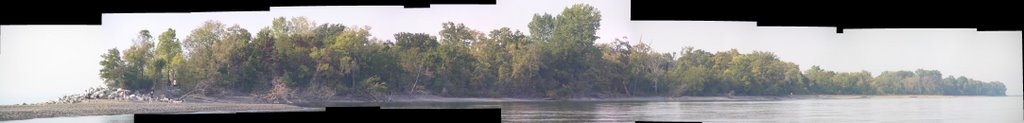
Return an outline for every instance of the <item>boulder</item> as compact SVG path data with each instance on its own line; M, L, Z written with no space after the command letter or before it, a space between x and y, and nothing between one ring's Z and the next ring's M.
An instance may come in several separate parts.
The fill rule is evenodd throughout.
M95 98L96 94L92 92L87 92L86 95L87 98Z

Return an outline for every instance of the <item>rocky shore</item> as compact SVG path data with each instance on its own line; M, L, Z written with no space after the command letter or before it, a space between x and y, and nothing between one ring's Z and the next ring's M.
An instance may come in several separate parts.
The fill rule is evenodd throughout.
M56 100L40 103L38 104L66 104L79 103L85 100L101 99L116 100L126 101L145 102L157 102L178 103L182 103L183 101L175 99L155 95L151 93L144 93L125 89L117 88L113 88L98 87L87 89L85 93L81 94L68 95L60 97Z

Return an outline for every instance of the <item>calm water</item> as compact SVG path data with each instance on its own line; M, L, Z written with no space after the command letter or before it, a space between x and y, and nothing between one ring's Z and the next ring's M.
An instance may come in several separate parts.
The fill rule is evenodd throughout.
M1017 96L1010 97L971 97L925 98L869 99L817 100L761 101L727 102L652 102L648 101L616 102L508 102L418 103L393 103L381 104L382 108L428 108L432 109L443 108L502 108L502 122L621 122L648 121L684 121L717 122L807 122L815 123L822 122L920 122L929 123L938 122L969 123L1024 123L1024 98ZM129 122L133 118L129 115L48 118L14 121L12 122L59 122L68 121L81 122L85 121L94 122ZM355 106L378 105L364 103L337 103L329 106Z

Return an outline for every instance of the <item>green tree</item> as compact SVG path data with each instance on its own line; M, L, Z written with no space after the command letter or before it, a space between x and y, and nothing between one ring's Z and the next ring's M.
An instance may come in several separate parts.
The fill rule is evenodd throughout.
M460 95L469 94L472 85L480 85L479 83L470 83L471 74L476 61L469 51L470 44L478 41L477 36L482 33L468 28L463 24L456 24L452 22L447 22L442 24L442 29L439 34L439 37L441 41L437 50L439 58L439 65L437 69L438 79L433 84L434 91L442 95Z
M404 77L406 81L411 81L407 88L401 88L405 86L396 86L408 91L405 92L414 93L422 93L426 89L421 85L421 81L433 76L430 71L435 67L434 62L436 59L432 55L438 45L436 37L423 33L411 33L403 32L394 35L396 39L396 46L401 49L400 61L403 69L413 77Z
M548 95L552 97L568 97L579 92L586 92L590 85L583 79L592 78L591 76L577 76L580 75L594 75L593 73L584 73L590 71L592 63L587 61L598 60L595 58L600 58L600 51L593 44L597 38L596 33L600 26L601 14L594 7L584 4L577 4L567 8L554 18L553 28L550 40L545 48L547 53L545 61L546 67L543 71L552 71L543 78L549 78L558 83L559 88L547 90Z
M840 72L825 70L816 65L801 73L799 65L781 60L773 52L757 51L742 53L735 49L713 53L691 47L672 53L654 52L651 45L657 44L633 43L625 37L613 39L610 43L595 43L599 38L595 32L600 29L601 13L595 8L585 4L576 4L566 8L557 15L535 14L528 26L530 36L510 28L501 28L484 32L474 30L460 23L445 22L437 35L403 32L394 34L394 41L373 38L367 26L347 26L335 23L318 24L304 17L275 17L270 26L261 28L255 35L237 25L228 26L213 20L204 22L181 41L175 38L175 30L169 29L160 34L155 43L148 30L140 31L132 46L122 51L114 48L102 55L100 76L107 86L159 93L167 89L168 82L179 81L175 89L181 89L190 94L213 96L225 94L243 94L254 95L266 101L287 102L288 98L327 99L338 96L352 97L381 101L394 94L422 94L459 97L545 97L550 98L656 96L731 96L735 95L778 96L806 94L902 94L951 95L1005 95L1005 85L1000 82L987 82L963 77L943 76L938 70L886 71L875 77L867 71Z
M184 63L185 59L182 53L181 44L177 38L175 38L176 35L175 30L169 28L168 30L164 32L159 36L158 41L159 41L155 50L155 59L153 62L153 66L158 72L159 76L163 76L155 80L160 83L156 85L160 88L163 88L164 86L171 85L173 80L172 76L174 68L175 68Z
M189 69L180 70L187 74L183 74L177 76L182 78L181 83L190 90L195 91L199 94L208 94L213 92L217 92L216 85L222 76L218 70L222 67L224 59L219 59L215 56L215 52L225 50L219 50L215 49L215 45L221 43L226 32L225 25L218 21L209 20L211 21L206 21L199 27L193 30L190 35L187 36L183 42L184 49L188 52L186 64L189 64Z
M101 66L103 66L100 71L100 77L104 80L104 84L109 87L113 87L122 88L126 87L126 82L127 82L125 74L125 63L121 59L120 52L115 48L110 48L106 54L100 56L104 59L100 63Z
M127 64L125 66L126 70L125 71L126 82L125 87L132 90L137 90L146 91L151 90L154 84L154 79L159 75L150 64L153 57L153 49L154 45L150 34L148 30L141 30L139 35L135 40L132 46L124 52L124 59Z
M554 18L549 14L546 13L542 15L540 14L534 14L532 20L528 25L531 37L533 38L532 40L539 42L546 42L550 41L552 33L554 29Z

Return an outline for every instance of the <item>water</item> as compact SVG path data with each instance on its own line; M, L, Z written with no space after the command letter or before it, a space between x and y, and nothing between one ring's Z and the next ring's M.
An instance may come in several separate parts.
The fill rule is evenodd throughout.
M913 122L931 123L936 122L969 123L979 122L990 123L1024 123L1024 99L1020 96L1008 97L965 97L919 98L863 99L815 100L757 101L719 102L670 102L648 101L621 101L565 102L455 102L433 103L393 103L379 104L383 108L390 109L413 108L419 109L464 108L502 108L502 122L623 122L646 121L687 121L710 122L806 122L814 123L823 122L896 122L900 123ZM34 120L40 122L84 121L115 122L130 121L132 115L115 115L113 116L47 118L24 120L14 122L30 122ZM328 106L356 106L379 105L367 103L335 103Z
M972 97L916 98L864 99L810 100L764 101L720 102L654 102L648 101L614 102L524 102L498 103L399 103L383 104L381 108L479 108L498 107L502 109L502 121L507 122L623 122L646 121L682 121L715 122L807 122L815 123L824 122L921 122L925 123L942 122L949 122L1024 123L1024 98L1017 96L1011 97ZM369 104L335 104L334 106L367 105Z

